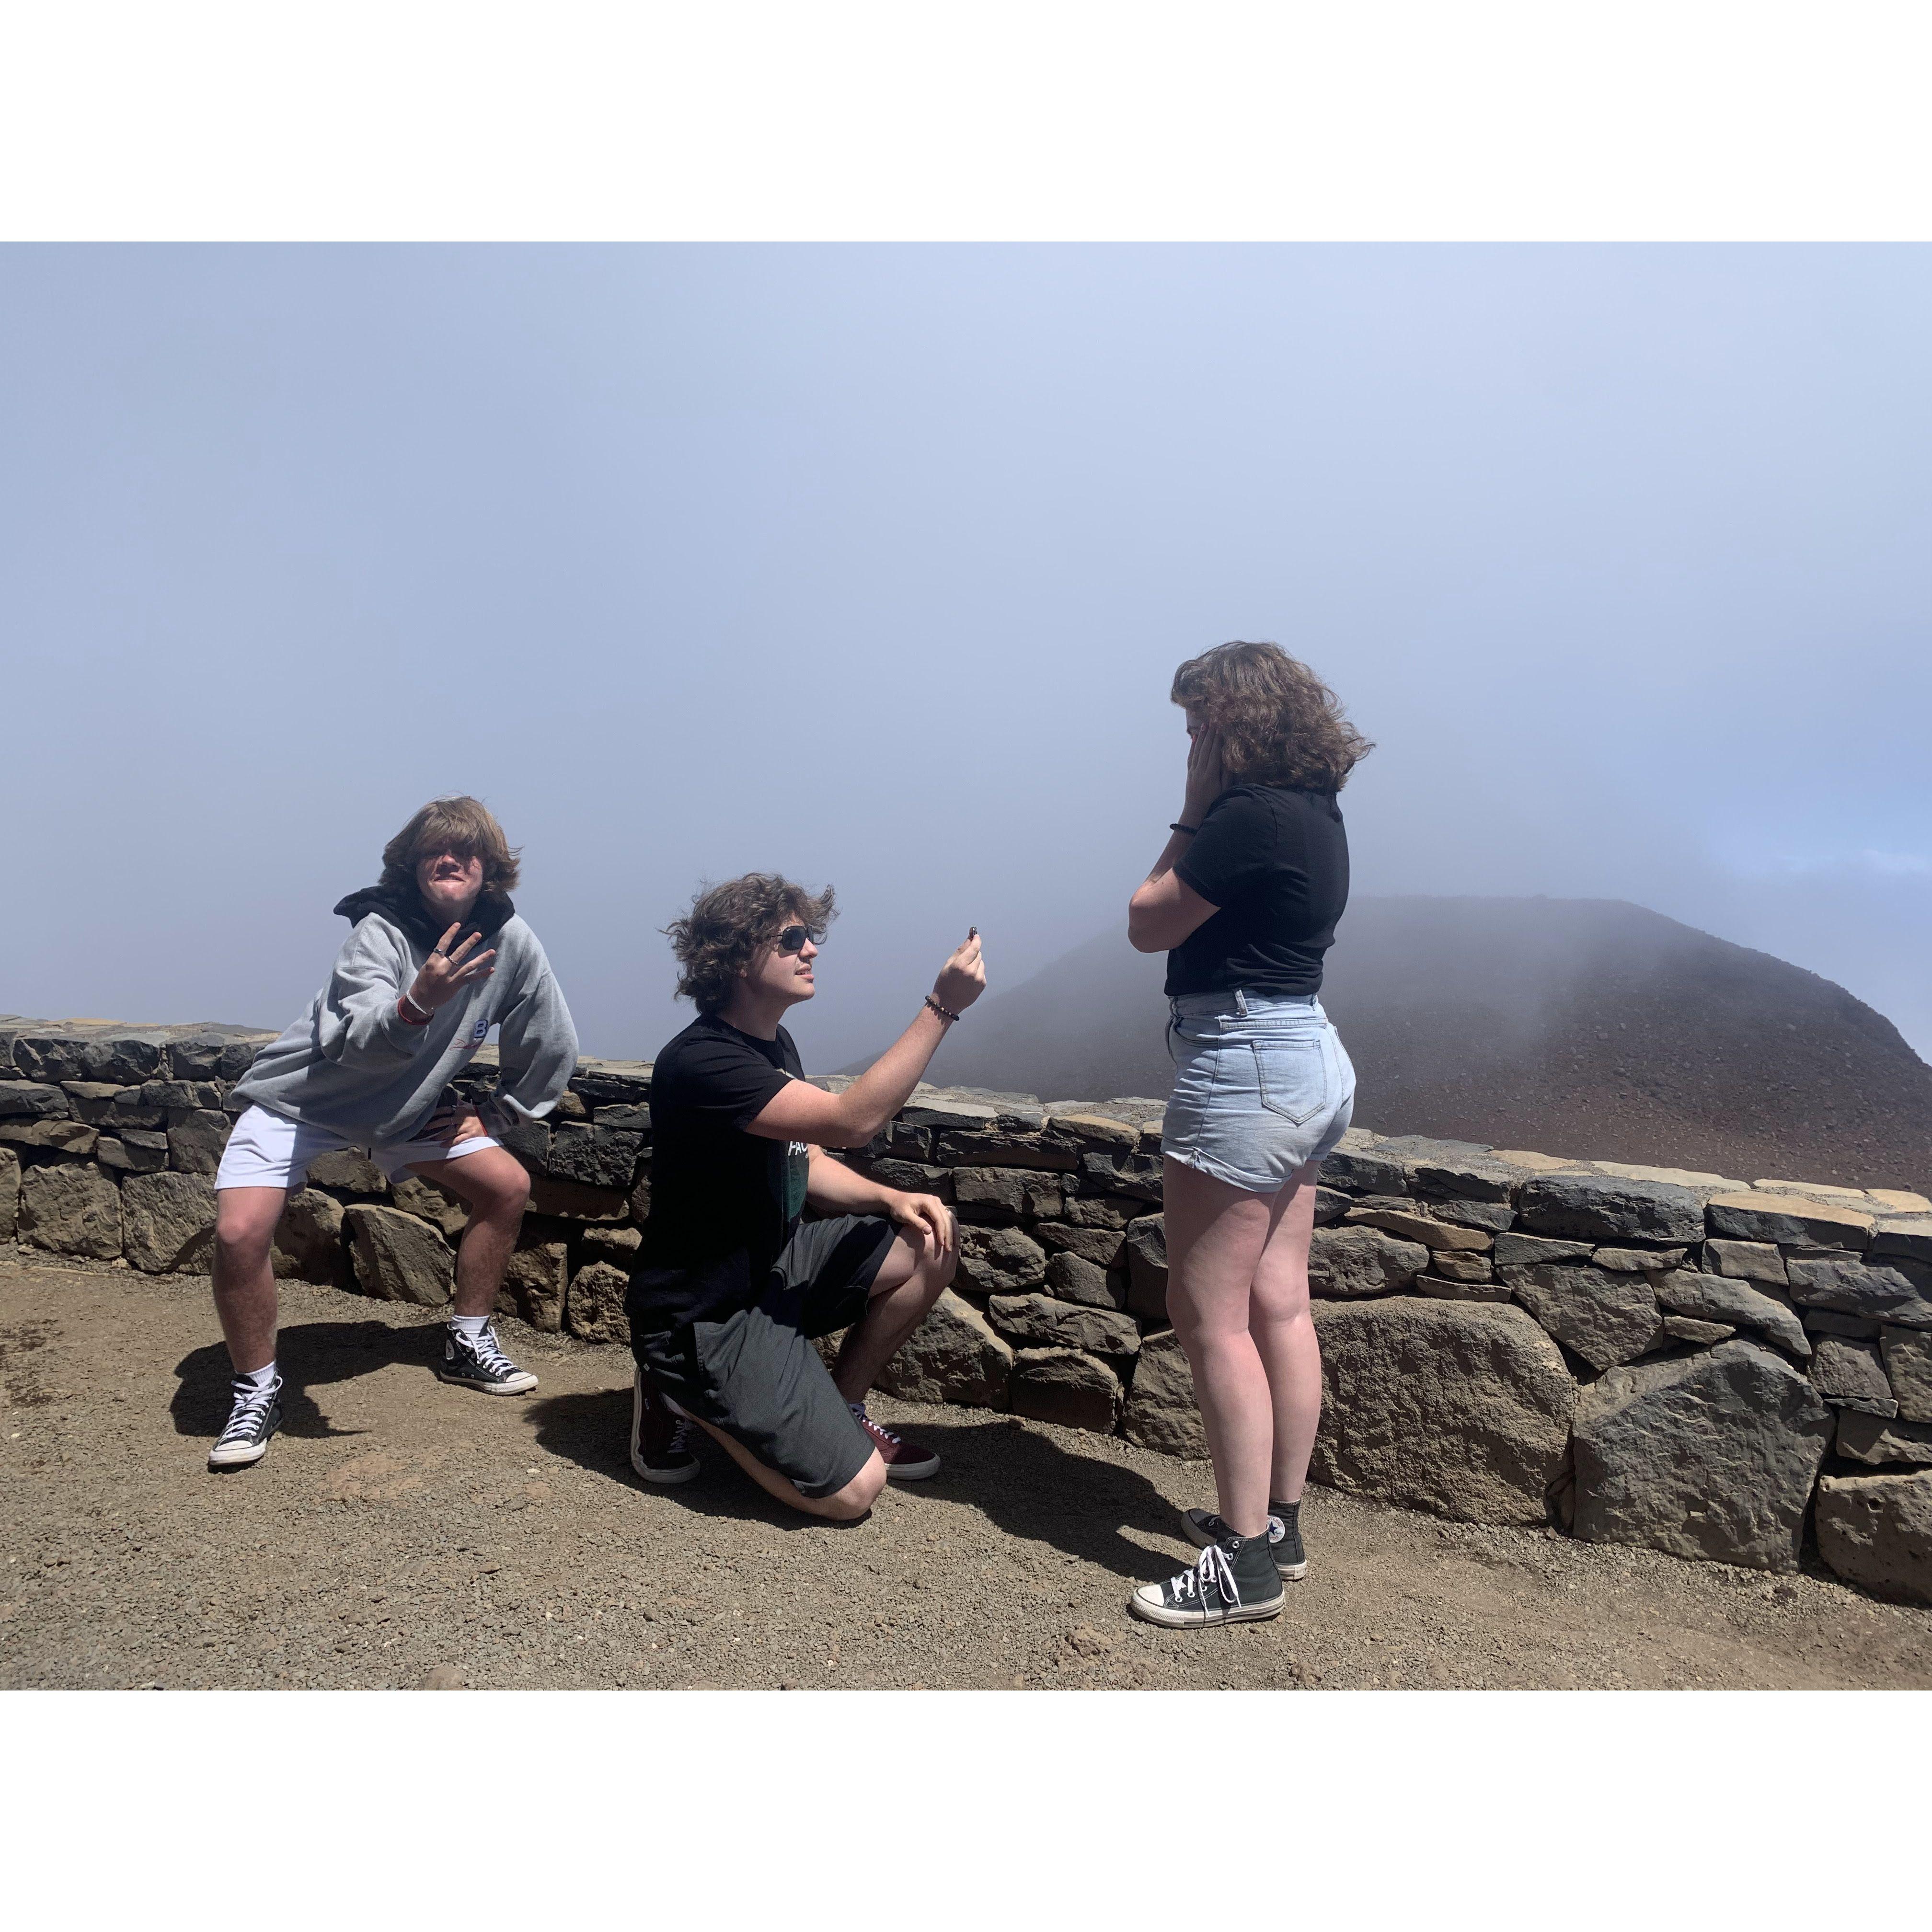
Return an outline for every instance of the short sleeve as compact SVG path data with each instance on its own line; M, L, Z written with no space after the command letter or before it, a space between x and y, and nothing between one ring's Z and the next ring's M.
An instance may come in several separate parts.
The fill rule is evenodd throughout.
M1228 907L1264 882L1275 867L1276 835L1276 817L1267 802L1251 791L1238 790L1223 794L1205 814L1201 830L1174 865L1174 872L1183 882L1217 909Z
M742 1130L792 1077L749 1046L724 1035L694 1039L685 1048L678 1084L677 1104L682 1110L709 1124Z

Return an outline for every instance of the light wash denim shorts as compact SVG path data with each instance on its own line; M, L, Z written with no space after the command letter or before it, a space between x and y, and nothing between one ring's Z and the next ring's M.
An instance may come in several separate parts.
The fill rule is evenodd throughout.
M1248 994L1238 989L1172 998L1169 1040L1178 1071L1163 1123L1163 1152L1176 1160L1249 1192L1273 1195L1288 1184L1296 1170L1332 1151L1350 1124L1356 1080L1352 1064L1316 995Z

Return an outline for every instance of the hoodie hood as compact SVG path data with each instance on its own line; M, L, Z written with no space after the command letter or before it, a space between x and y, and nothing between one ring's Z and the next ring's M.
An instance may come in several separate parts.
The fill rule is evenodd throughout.
M372 913L381 914L426 950L434 950L447 928L447 922L436 923L413 886L390 887L377 885L349 894L336 904L333 911L355 924ZM486 940L491 939L514 914L514 905L506 894L485 888L463 924L459 939L475 930Z

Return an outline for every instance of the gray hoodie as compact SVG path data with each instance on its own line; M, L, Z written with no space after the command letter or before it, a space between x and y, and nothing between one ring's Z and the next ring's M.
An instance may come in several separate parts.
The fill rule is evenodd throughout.
M400 1018L397 1002L420 970L428 950L388 916L373 910L357 921L309 1012L260 1052L235 1090L237 1097L298 1124L326 1127L362 1145L407 1141L420 1132L452 1077L464 1072L493 1024L500 1025L498 1100L516 1114L535 1119L550 1113L574 1071L578 1046L572 1022L539 941L521 917L512 916L474 950L496 950L493 976L466 987L422 1025L410 1025Z

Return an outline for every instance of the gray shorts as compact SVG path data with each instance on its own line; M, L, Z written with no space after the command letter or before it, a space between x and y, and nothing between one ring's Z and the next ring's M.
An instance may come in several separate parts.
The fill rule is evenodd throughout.
M848 1327L865 1312L875 1280L896 1232L885 1218L846 1216L800 1223L776 1264L760 1301L717 1322L702 1321L658 1332L633 1329L633 1352L663 1394L692 1415L730 1435L760 1462L777 1471L807 1497L820 1498L841 1490L859 1474L874 1451L812 1344L813 1339Z
M1246 1191L1277 1193L1298 1168L1332 1152L1350 1124L1355 1088L1354 1071L1337 1034L1315 995L1264 995L1232 991L1174 998L1169 1036L1176 1062L1176 1078L1162 1122L1162 1152L1173 1159Z

